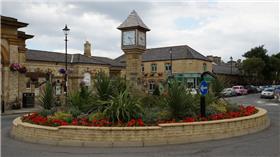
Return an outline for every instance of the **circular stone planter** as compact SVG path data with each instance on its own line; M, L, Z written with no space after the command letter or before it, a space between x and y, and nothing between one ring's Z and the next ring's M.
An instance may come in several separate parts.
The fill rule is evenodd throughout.
M11 136L16 139L28 142L46 144L66 146L81 146L104 147L110 147L151 146L156 145L179 144L202 141L221 139L244 135L260 131L268 127L270 123L267 113L267 111L261 108L257 108L258 112L254 115L230 119L210 121L186 123L173 123L159 124L158 126L146 127L97 127L75 126L66 126L52 127L36 125L22 122L20 116L13 121L11 132Z

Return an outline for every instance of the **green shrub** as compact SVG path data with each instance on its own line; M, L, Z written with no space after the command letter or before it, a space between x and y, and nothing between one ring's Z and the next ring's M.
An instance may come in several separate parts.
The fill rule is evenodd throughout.
M159 111L157 114L157 120L160 120L158 121L163 120L170 120L172 117L172 113L170 111L166 110L161 110L163 111Z
M89 121L98 120L100 120L106 118L106 115L104 113L100 112L95 112L97 113L93 113L88 116Z
M141 103L143 107L149 107L147 108L156 107L160 107L164 108L167 107L167 103L165 98L166 97L162 96L147 95L145 96L141 99Z
M66 121L67 120L72 119L72 115L70 113L62 112L58 112L54 113L54 115L50 118L53 119L57 119Z
M239 104L238 106L236 103L230 103L228 102L226 106L227 113L228 112L236 112L240 110Z
M211 84L210 84L212 88L212 93L213 91L214 96L219 97L220 96L220 92L224 89L224 85L221 80L217 79L212 79Z
M121 77L115 77L112 81L112 85L113 91L114 93L112 94L117 95L120 93L124 92L128 87L126 79Z
M173 117L172 116L171 112L166 109L165 109L158 107L154 107L150 108L145 108L143 112L144 113L142 118L145 124L154 124L159 121L165 120L169 120Z
M95 78L94 85L96 90L96 94L98 98L99 99L103 101L106 101L112 97L114 91L114 87L113 87L111 79L103 72L98 72L96 75L96 80Z
M160 95L159 87L157 86L156 86L154 91L153 94L153 95L158 96Z
M40 115L44 117L46 117L53 114L55 111L55 110L44 109L38 113L40 114Z
M127 122L128 121L132 118L136 118L140 116L142 113L142 108L138 99L129 94L127 90L125 90L125 91L114 97L112 99L107 107L105 108L104 112L106 116L110 118L110 120L114 122L119 121Z
M89 112L89 110L93 108L94 104L94 97L91 90L86 87L82 86L80 90L72 93L70 93L68 100L69 98L69 108L73 110L75 110L72 108L74 108L80 111L85 113Z
M168 94L166 98L167 104L169 107L172 114L172 118L179 119L180 119L186 116L191 113L191 114L195 114L194 109L195 104L194 103L195 101L192 95L186 92L184 86L179 83L178 81L174 80L170 82L168 89Z
M72 107L68 110L71 115L75 118L76 118L83 113L79 110L79 109L75 107Z
M53 88L51 82L47 81L46 84L45 88L44 89L40 98L39 99L40 105L45 109L49 110L53 108L55 103L55 99L53 91Z
M215 107L210 105L207 105L206 108L206 115L210 115L219 113Z

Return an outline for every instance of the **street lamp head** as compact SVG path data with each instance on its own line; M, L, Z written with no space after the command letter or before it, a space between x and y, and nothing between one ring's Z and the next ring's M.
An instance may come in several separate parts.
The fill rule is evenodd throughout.
M231 60L234 58L231 56L230 59Z
M70 30L67 26L66 24L64 29L61 30L63 30L65 35L68 35L68 33Z

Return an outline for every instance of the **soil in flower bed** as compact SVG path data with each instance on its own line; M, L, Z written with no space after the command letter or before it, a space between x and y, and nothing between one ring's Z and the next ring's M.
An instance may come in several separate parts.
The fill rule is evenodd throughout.
M210 115L206 117L196 116L198 117L186 117L180 120L172 119L171 120L159 121L155 124L144 124L142 118L134 119L129 120L131 121L125 122L119 121L114 123L105 118L103 119L95 119L91 120L90 121L88 117L78 118L74 118L70 116L69 117L65 117L58 119L59 118L54 118L54 116L50 115L46 117L42 116L38 113L37 112L31 113L22 117L22 121L25 122L33 124L56 127L57 126L71 125L78 126L86 126L103 127L120 126L124 127L145 126L151 126L151 125L155 126L161 123L187 123L203 121L210 121L215 120L228 119L246 116L249 116L256 113L258 111L254 106L250 106L244 107L245 106L240 106L239 111L233 112L229 112L214 114Z

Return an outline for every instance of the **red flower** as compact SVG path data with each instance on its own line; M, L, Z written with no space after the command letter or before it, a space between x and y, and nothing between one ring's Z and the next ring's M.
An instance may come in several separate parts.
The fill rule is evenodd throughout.
M140 118L139 117L138 121L137 121L139 126L144 126L144 123L142 119Z
M128 127L135 126L136 122L136 120L135 119L131 119L127 124Z
M188 117L184 119L183 122L195 122L195 118L191 117Z
M74 119L71 124L74 125L78 125L78 120L76 119Z

